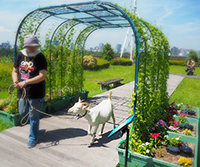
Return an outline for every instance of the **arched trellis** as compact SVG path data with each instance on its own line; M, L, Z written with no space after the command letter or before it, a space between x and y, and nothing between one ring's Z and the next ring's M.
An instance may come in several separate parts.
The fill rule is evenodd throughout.
M139 64L140 46L139 36L136 28L133 22L129 16L119 7L111 3L107 2L101 2L95 1L91 2L72 4L46 7L44 8L39 8L29 13L21 22L18 28L15 41L14 54L14 59L17 52L17 43L19 36L24 34L20 31L23 29L23 26L30 16L34 15L38 12L43 14L40 19L38 19L34 30L34 34L37 34L41 26L46 22L53 17L57 19L61 18L61 20L54 30L51 36L50 43L50 47L52 44L52 42L56 33L62 25L70 21L77 22L69 28L66 33L62 42L63 43L67 35L72 28L78 25L83 24L87 25L87 28L80 33L75 43L75 46L78 39L81 35L84 32L92 26L95 28L88 32L82 45L83 49L87 39L90 34L96 30L100 29L111 28L118 28L131 27L134 33L135 38L136 52L136 63L135 86L135 94L137 91L138 74L137 73ZM84 13L84 17L80 17L80 13ZM51 62L51 52L49 58ZM49 72L51 73L51 67ZM70 15L73 14L73 16Z

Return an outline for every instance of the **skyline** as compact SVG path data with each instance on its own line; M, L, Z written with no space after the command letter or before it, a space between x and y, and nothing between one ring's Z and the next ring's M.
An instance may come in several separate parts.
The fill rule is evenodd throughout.
M200 14L199 10L200 6L200 1L196 0L192 0L172 1L173 0L165 1L152 0L150 1L144 0L138 1L137 3L139 16L144 19L151 23L155 24L160 27L161 25L163 31L168 38L170 43L171 47L175 46L179 48L185 48L189 49L200 50ZM0 17L0 37L0 43L5 42L8 40L13 44L14 42L15 34L12 32L16 31L20 20L28 13L33 10L39 7L71 3L82 2L87 2L84 0L73 0L75 1L57 0L56 2L52 0L37 0L33 1L17 0L0 0L0 14L5 17ZM114 46L117 44L122 44L124 40L126 33L127 29L125 28L123 29L112 29L100 30L92 34L88 39L86 44L86 48L93 47L97 46L100 43L110 43ZM130 0L126 1L112 1L113 3L117 3L121 6L126 7L130 10L130 4L134 3ZM127 42L127 45L130 40L130 35Z

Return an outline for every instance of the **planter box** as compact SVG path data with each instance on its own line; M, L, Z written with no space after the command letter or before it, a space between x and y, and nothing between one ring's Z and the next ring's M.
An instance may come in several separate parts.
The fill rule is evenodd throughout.
M0 111L0 119L4 121L5 123L10 124L13 126L17 126L20 125L20 122L22 118L20 114L19 113L15 114L10 114L3 111ZM44 112L46 112L46 109L47 107L44 103L42 110Z
M137 167L135 166L142 167L180 167L179 165L173 164L166 161L159 160L148 156L143 155L136 153L129 153L128 155L128 159L127 166L130 167ZM195 146L194 155L194 163L193 161L194 167L199 167L197 166L198 156L198 141L199 140L195 139L191 141L187 136L185 136L181 139L184 141L188 141L188 142L196 144ZM123 142L125 142L125 139L118 144L118 145L116 149L118 151L119 159L119 164L122 166L124 166L125 158L125 149L121 149L120 147ZM169 137L171 138L178 135L177 133L169 132Z
M199 118L199 108L197 107L193 107L193 108L196 112L196 117ZM186 106L183 106L183 108L184 110Z
M60 101L58 101L54 103L48 105L47 109L47 113L52 113L58 110L60 110L70 105L70 102L71 98L67 98L69 99L64 99Z
M15 114L10 114L3 111L0 111L0 119L4 121L5 123L10 124L13 126L15 126L19 125L22 118L20 114L19 113Z
M89 91L88 93L88 91L84 91L83 93L75 95L66 99L64 99L60 101L58 101L52 104L48 105L48 110L47 108L48 113L53 113L55 111L60 110L68 106L70 106L70 104L73 104L77 102L80 96L81 99L87 99Z

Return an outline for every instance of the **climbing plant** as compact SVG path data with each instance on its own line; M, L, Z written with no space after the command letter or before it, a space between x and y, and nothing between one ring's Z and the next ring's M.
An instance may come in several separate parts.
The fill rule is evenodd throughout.
M135 107L135 111L136 117L134 122L131 127L130 136L131 136L130 143L131 150L136 151L137 149L138 143L148 141L148 137L151 129L165 111L165 109L168 104L167 81L169 73L169 64L168 62L170 50L169 49L169 43L166 37L160 29L154 25L152 25L146 21L134 15L129 11L123 8L129 16L133 21L136 27L139 34L141 51L139 59L139 66L138 77L137 92L132 94L131 104L131 108L133 108L134 103L137 97L137 102ZM129 114L134 114L133 109Z

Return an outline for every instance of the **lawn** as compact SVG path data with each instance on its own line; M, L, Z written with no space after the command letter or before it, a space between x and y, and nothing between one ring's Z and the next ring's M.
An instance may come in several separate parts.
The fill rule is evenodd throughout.
M170 98L170 102L182 103L184 104L188 103L193 106L200 107L200 79L186 78L184 78Z
M184 66L170 65L170 69L169 72L172 73L186 74L185 69L188 67ZM194 70L194 75L200 75L200 67L196 67L195 72Z
M113 66L111 65L108 69L104 69L97 71L84 71L84 76L85 80L84 83L84 90L88 90L90 93L89 92L89 97L91 97L98 94L105 92L107 90L100 90L100 85L98 85L98 82L104 81L116 78L121 78L125 80L121 82L123 83L127 83L131 82L135 80L135 67L134 65L130 66Z

